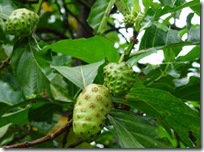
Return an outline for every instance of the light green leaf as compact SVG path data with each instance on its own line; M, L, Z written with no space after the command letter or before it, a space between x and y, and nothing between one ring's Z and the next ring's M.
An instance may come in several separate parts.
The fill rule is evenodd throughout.
M128 5L128 0L116 0L115 4L116 4L118 10L122 13L124 14L122 15L130 14L131 12L131 10Z
M57 71L63 76L69 80L77 86L82 89L86 87L89 84L93 82L95 77L96 77L98 69L105 61L103 59L102 61L95 63L81 66L75 67L57 66L50 66Z
M107 19L110 12L115 2L115 0L96 0L96 1L92 7L91 6L91 11L87 20L87 21L92 28L97 32L95 33L100 33L100 34L104 32L106 28L107 24Z
M195 28L191 28L188 33L188 36L187 41L196 42L200 41L200 27L197 28L193 29Z
M16 7L11 0L0 0L0 5L1 3L0 8L0 18L7 19L10 14L13 12L11 11L14 11Z
M113 62L115 62L119 60L119 54L115 48L114 47L114 43L111 42L105 38L100 36L93 36L95 37L87 38L83 38L72 40L61 40L55 43L50 45L41 51L43 51L43 52L48 50L50 49L55 52L64 54L65 55L69 55L76 58L80 59L88 63L94 63L103 60L105 57L108 61Z

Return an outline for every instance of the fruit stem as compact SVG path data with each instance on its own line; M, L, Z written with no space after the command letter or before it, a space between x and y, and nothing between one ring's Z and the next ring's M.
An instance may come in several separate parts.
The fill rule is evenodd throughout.
M38 14L40 10L42 2L43 2L43 0L39 0L39 1L35 9L35 13Z
M134 46L137 42L136 38L137 38L138 33L136 32L135 31L133 37L130 38L130 42L127 48L121 56L118 62L120 63L129 59L129 58L131 51L134 47Z

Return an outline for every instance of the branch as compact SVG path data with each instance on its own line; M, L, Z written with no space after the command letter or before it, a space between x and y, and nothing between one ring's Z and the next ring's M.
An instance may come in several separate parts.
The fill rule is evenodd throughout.
M71 120L62 128L61 128L55 132L51 134L49 134L41 138L31 141L17 144L13 145L5 146L2 148L25 148L29 147L42 143L52 140L60 135L65 131L71 127L72 125L72 120Z

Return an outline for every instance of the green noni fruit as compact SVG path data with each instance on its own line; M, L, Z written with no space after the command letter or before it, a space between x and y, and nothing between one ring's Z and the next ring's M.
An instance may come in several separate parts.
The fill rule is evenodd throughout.
M111 95L109 92L108 88L102 85L96 84L89 84L79 95L77 99L76 105L75 105L73 113L73 132L84 140L86 140L93 139L100 131L103 126L105 120L112 107L112 102Z
M24 8L22 8L20 9L14 10L8 18L6 22L6 29L10 35L11 34L12 34L16 36L26 36L30 35L33 31L35 27L39 21L39 16L34 12Z
M126 95L126 94L130 89L133 85L135 81L135 73L130 65L129 66L126 62L122 62L120 63L110 63L104 67L104 84L110 91L113 95L118 96L122 96Z

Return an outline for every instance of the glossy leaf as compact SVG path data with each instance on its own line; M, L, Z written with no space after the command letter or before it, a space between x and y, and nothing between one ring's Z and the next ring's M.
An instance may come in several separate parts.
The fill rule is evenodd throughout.
M121 148L164 148L171 147L171 145L166 143L160 138L158 133L157 131L157 127L154 123L154 125L149 122L144 118L137 115L131 112L124 111L120 110L112 110L112 111L108 117L114 127L113 132L114 130L114 136L115 134L118 138Z
M109 14L111 10L113 5L114 5L115 0L96 0L96 1L93 6L92 5L91 11L87 20L87 21L92 28L97 32L95 33L100 33L100 34L104 32L106 29L107 23L107 19Z
M97 74L98 69L104 62L104 60L101 61L96 63L81 66L75 67L57 66L52 66L53 70L54 69L77 86L82 89L88 85L89 84L93 82Z
M142 111L155 119L159 122L168 130L171 128L175 130L179 137L186 145L190 147L194 147L193 141L197 143L199 146L200 140L200 121L199 114L186 105L178 98L165 91L156 89L145 88L141 88L139 89L132 89L127 96L127 100L129 101L125 103L128 104ZM194 139L190 138L193 136Z
M91 38L83 38L75 40L62 40L50 45L43 50L44 51L50 49L55 52L64 54L65 55L69 55L76 58L80 59L88 63L92 63L100 61L105 58L107 58L108 61L112 61L113 62L118 61L119 57L119 54L114 47L112 42L111 42L104 38L100 36L95 36Z

